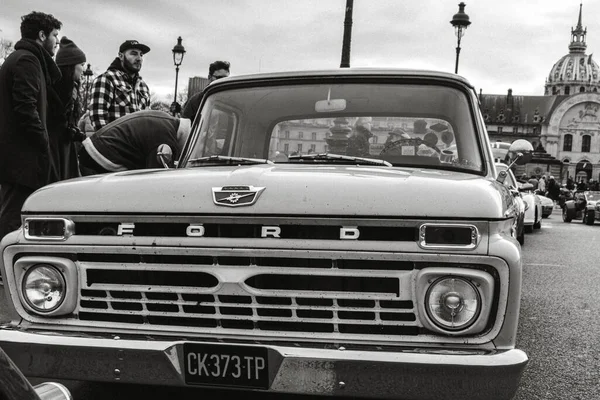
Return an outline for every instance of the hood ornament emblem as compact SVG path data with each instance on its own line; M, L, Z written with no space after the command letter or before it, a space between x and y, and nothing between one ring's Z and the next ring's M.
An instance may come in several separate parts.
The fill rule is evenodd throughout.
M258 187L241 185L239 186L232 186L214 187L212 188L213 200L216 205L232 207L249 206L255 203L262 192L264 191L265 187Z

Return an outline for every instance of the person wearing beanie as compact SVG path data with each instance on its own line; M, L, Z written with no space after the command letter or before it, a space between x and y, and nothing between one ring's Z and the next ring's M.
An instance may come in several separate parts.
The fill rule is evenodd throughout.
M151 50L148 46L136 40L127 40L119 46L118 56L113 61L106 72L102 73L94 80L90 93L91 97L90 110L91 121L96 131L113 121L128 114L148 108L150 104L150 90L139 74L142 67L144 56Z
M86 57L83 51L77 47L77 45L71 40L66 37L62 37L59 44L59 49L56 56L55 62L59 67L73 65L82 64L86 62Z
M80 132L77 125L82 113L82 108L80 90L81 79L86 61L85 53L70 39L62 36L56 56L55 61L61 72L61 79L48 90L49 115L48 120L48 126L50 141L50 146L59 180L63 180L81 176L77 154L81 142L86 136Z

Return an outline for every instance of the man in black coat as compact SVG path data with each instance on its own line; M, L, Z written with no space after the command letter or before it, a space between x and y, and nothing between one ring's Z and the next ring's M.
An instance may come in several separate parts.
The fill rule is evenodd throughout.
M58 44L58 32L63 24L51 15L35 11L22 17L20 29L22 38L14 45L15 51L11 53L0 68L0 215L0 239L21 225L21 208L27 197L37 189L57 180L56 172L51 159L49 148L49 138L46 126L47 100L47 88L60 78L60 72L52 57Z

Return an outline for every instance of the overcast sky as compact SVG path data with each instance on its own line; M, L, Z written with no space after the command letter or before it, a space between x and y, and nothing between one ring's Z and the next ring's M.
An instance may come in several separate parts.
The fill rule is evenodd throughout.
M207 76L209 64L215 60L230 60L232 75L260 72L337 68L340 64L346 0L78 0L0 0L0 37L14 41L19 39L20 17L34 10L52 14L64 24L59 36L68 36L83 50L96 73L104 71L117 54L120 43L127 39L136 39L152 48L145 57L141 73L151 90L163 99L173 99L175 75L171 50L181 35L186 52L179 74L179 88L186 87L190 76ZM542 95L545 81L553 64L568 52L571 28L577 25L580 0L467 0L465 10L472 22L461 42L459 73L486 94L504 94L511 87L515 95ZM454 72L456 37L449 21L458 10L458 0L354 0L351 52L351 67L420 68ZM595 53L600 63L600 0L584 0L583 5L583 26L587 28L587 54Z

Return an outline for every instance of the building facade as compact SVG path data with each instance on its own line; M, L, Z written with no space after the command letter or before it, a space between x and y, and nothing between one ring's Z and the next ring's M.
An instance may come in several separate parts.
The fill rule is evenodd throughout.
M193 97L191 96L195 94L202 91L208 84L209 82L207 78L201 77L190 77L188 83L188 98Z
M577 181L600 181L600 80L598 64L586 52L587 46L586 41L587 29L582 26L582 4L580 6L577 26L571 29L571 41L568 47L570 52L559 59L552 67L545 83L544 96L515 96L509 88L507 95L496 95L480 94L481 108L491 140L511 142L516 139L528 139L541 155L521 170L529 175L553 175L564 184L569 177Z

